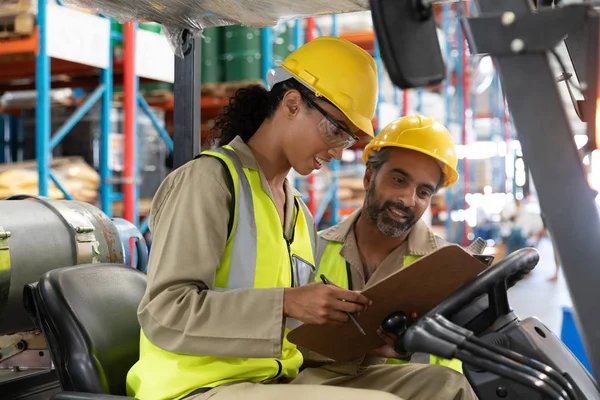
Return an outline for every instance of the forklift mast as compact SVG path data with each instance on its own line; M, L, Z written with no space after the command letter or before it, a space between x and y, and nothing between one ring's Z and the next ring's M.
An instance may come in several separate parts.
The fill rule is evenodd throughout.
M582 338L596 376L600 373L600 323L597 305L593 295L600 286L600 220L595 201L595 193L589 186L557 82L558 78L552 70L550 60L557 55L554 49L565 38L587 37L581 34L583 28L590 29L593 47L567 40L566 44L578 74L585 72L578 80L583 81L589 76L594 84L588 86L585 104L593 104L594 115L587 114L588 130L595 130L594 122L597 92L596 85L598 70L598 12L586 3L536 10L530 0L473 0L478 15L463 20L471 52L490 54L498 71L521 146L524 158L530 169L538 193L541 210L555 241L563 267L566 280L577 315ZM585 51L592 47L592 57Z

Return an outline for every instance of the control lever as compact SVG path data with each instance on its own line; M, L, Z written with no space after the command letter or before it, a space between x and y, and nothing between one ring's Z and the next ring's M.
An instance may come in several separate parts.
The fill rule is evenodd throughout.
M466 337L467 341L480 348L489 351L536 370L546 375L564 390L566 391L570 399L575 399L579 398L570 382L556 370L534 359L528 358L511 350L501 347L492 345L483 341L475 336L472 332L465 329L453 323L441 315L435 314L432 318L438 325L459 335Z
M559 386L562 386L547 375L494 352L495 348L491 351L470 342L469 337L459 330L451 330L440 324L431 317L425 317L407 330L403 337L404 347L411 352L425 352L449 359L456 358L474 366L497 374L543 392L551 398L559 400L576 400L577 398L571 390L569 394Z
M571 395L575 396L569 384L567 389L563 388L561 383L550 377L547 372L543 369L539 372L535 369L511 358L498 353L493 345L490 350L468 341L471 335L466 336L461 332L450 329L440 324L433 318L428 318L423 322L426 326L426 330L436 335L452 342L458 344L459 348L470 352L477 356L485 357L485 359L490 360L496 363L507 365L523 374L535 377L544 382L566 398L571 398L567 391L569 389L571 389Z
M405 354L407 353L403 346L403 340L401 340L411 322L410 318L405 313L401 311L397 311L390 314L384 319L381 326L384 332L393 335L399 339L396 342L394 350L399 354Z
M382 323L382 329L387 333L400 337L407 329L410 321L408 316L402 311L391 313L391 314L386 317Z

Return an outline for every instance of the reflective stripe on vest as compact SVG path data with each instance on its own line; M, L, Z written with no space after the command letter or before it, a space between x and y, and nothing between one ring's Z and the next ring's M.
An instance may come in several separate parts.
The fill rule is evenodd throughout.
M333 241L328 241L321 236L324 232L320 232L319 237L317 253L315 258L318 266L318 274L322 273L326 275L330 281L343 288L348 289L351 281L351 276L350 272L346 267L346 260L341 256L340 252L344 243ZM432 355L423 353L415 353L411 358L410 362L414 363L435 364L446 366L462 373L462 363L457 359L450 360ZM404 257L402 269L423 257L411 254ZM409 361L391 358L386 360L386 364L404 364ZM435 234L436 244L438 248L450 244Z
M292 283L292 254L314 265L314 250L316 233L313 220L299 199L295 199L293 239L285 240L279 214L273 201L263 187L259 171L243 167L233 149L226 147L204 152L203 156L217 157L225 164L233 182L232 200L233 210L231 229L221 261L216 271L214 290L223 291L245 288L261 288L290 287ZM237 381L264 382L283 377L295 378L304 359L299 350L286 339L290 326L285 327L280 358L225 358L210 356L197 356L173 353L162 349L150 342L142 330L140 342L140 359L129 372L127 379L128 394L141 400L163 400L180 398L200 388L217 386ZM294 321L289 319L289 325L293 325Z
M256 263L249 268L248 260L256 260L257 252L257 231L254 206L251 185L240 161L234 151L226 147L222 147L202 153L209 155L219 154L226 157L224 161L235 169L234 183L237 197L236 202L236 215L233 232L229 240L232 240L230 263L226 287L216 288L214 290L229 290L254 287L256 271ZM302 216L306 223L308 229L314 231L314 222L308 209L302 201L297 201L301 209ZM315 234L309 233L312 252L313 255L315 251ZM310 261L314 258L303 254L302 257Z
M245 179L245 174L242 165L234 151L224 148L218 148L208 153L217 153L226 157L225 163L230 163L235 170L237 177L233 177L236 195L235 204L236 213L234 227L232 242L229 270L226 290L253 287L256 270L256 265L252 263L248 263L247 260L256 260L257 251L256 244L256 222L254 218L254 207L251 187L248 179Z

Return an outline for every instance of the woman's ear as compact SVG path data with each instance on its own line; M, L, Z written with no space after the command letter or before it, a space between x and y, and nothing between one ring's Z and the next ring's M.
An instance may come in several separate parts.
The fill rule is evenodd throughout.
M288 91L287 91L283 98L282 102L282 106L286 116L290 118L297 116L300 110L301 103L302 101L302 97L299 91L293 89Z

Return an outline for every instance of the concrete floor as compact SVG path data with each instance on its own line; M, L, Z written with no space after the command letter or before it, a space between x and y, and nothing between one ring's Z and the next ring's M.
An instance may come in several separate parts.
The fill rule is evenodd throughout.
M509 290L509 303L521 319L532 316L536 316L551 330L560 337L560 332L562 324L562 306L572 306L570 295L563 276L561 272L557 281L551 282L547 280L554 275L555 268L554 255L551 241L547 238L543 238L537 247L540 254L540 261L531 274Z

